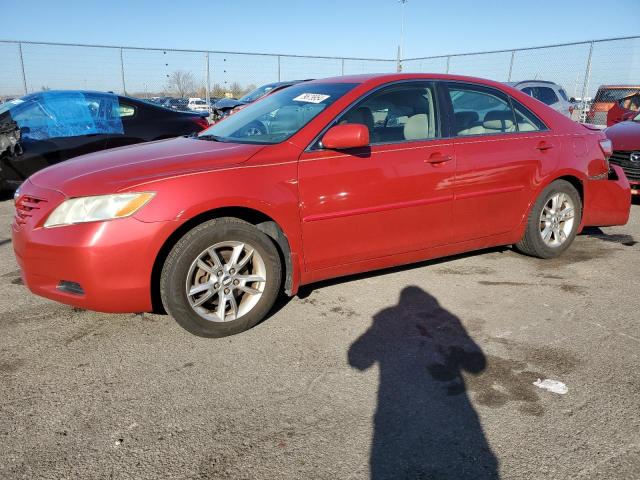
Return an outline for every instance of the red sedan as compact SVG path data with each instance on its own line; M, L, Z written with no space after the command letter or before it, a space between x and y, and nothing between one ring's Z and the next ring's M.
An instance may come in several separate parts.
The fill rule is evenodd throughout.
M216 337L237 333L254 326L268 313L281 289L294 296L301 284L498 245L512 245L527 254L547 259L561 254L584 226L626 224L630 207L630 186L621 168L608 165L612 145L602 132L587 129L516 89L488 80L451 75L391 74L340 77L302 83L268 96L193 137L166 140L89 155L42 170L24 183L17 195L12 241L25 283L35 293L70 305L106 312L144 312L165 308L184 328L197 335Z

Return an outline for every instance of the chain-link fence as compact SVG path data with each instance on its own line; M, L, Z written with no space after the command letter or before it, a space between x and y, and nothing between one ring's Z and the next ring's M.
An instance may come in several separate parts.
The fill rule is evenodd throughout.
M640 90L640 36L613 39L597 40L539 47L404 59L402 65L404 71L445 73L470 75L508 82L517 82L527 80L542 80L551 81L563 87L566 92L577 101L576 119L586 120L602 124L606 119L606 111L604 116L597 114L588 115L592 105L604 101L604 90L600 91L600 86L611 85L619 86L626 85L633 86L635 91ZM619 91L628 93L628 88Z
M186 97L195 96L203 98L230 96L236 97L262 84L279 81L373 72L393 72L400 66L403 71L465 74L502 81L543 80L556 82L571 96L581 100L581 116L583 120L599 86L609 84L638 86L640 82L640 36L539 47L402 59L332 57L166 49L10 41L0 41L0 99L48 89L87 89L117 92L143 98L165 96Z
M252 53L186 50L28 42L0 41L0 97L14 97L37 91L51 89L87 89L116 92L143 98L170 95L178 97L220 97L226 95L238 96L260 85L277 81L313 78L372 72L392 72L396 70L396 60L385 59L261 54Z

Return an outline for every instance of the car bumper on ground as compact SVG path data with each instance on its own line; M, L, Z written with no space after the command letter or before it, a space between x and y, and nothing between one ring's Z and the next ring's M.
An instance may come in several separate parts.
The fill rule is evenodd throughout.
M150 289L153 264L162 243L162 239L167 238L174 222L162 222L146 223L132 217L111 221L87 223L45 229L42 225L48 215L64 198L61 193L35 187L28 181L21 190L20 202L26 197L40 199L40 207L29 211L31 215L25 218L16 217L12 229L13 245L24 283L35 294L63 303L78 307L97 311L118 313L152 311L152 304Z

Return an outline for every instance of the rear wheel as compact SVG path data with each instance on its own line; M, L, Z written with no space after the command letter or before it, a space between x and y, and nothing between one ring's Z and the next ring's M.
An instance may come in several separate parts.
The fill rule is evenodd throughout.
M579 194L573 185L563 180L556 180L545 188L531 209L523 238L516 244L516 248L523 253L540 258L555 258L570 246L574 239L581 221L582 207Z
M235 218L221 218L205 222L189 231L172 249L165 262L160 279L161 297L165 308L181 326L193 334L206 337L221 337L242 332L252 327L262 320L273 306L279 292L281 280L281 265L277 249L271 239L252 225Z

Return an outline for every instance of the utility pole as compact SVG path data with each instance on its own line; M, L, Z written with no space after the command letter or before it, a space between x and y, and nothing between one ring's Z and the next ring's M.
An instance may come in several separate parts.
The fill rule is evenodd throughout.
M397 69L398 73L402 71L402 64L404 45L404 21L405 5L408 0L398 0L401 5L401 25L400 40L398 48Z

